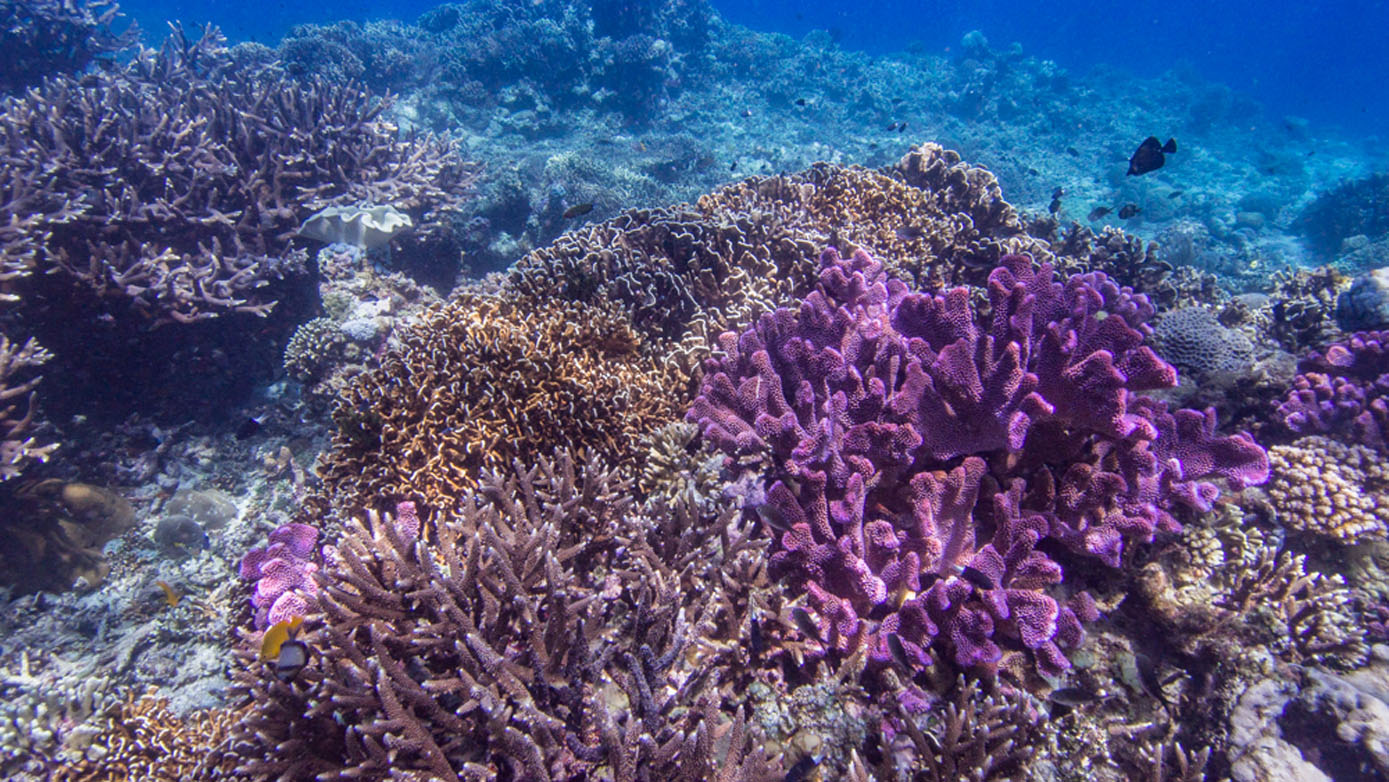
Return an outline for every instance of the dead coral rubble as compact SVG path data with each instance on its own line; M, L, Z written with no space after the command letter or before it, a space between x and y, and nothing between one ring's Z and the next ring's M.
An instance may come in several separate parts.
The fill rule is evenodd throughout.
M556 780L596 779L767 779L771 770L739 710L723 708L724 678L743 624L723 613L730 604L746 605L745 561L765 557L766 539L750 538L728 512L679 537L633 508L628 484L597 463L582 468L563 455L505 479L489 473L478 491L465 494L457 514L426 522L419 534L376 512L348 523L341 544L328 552L320 615L309 617L304 639L313 651L313 660L292 682L277 681L263 666L251 664L241 678L251 695L254 709L239 730L244 772L258 779L381 780L411 774L438 778Z

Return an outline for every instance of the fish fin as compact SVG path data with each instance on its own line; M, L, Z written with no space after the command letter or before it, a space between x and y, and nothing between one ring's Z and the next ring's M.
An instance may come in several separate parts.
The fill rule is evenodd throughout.
M1162 148L1162 151L1166 154L1172 154L1177 152L1177 146L1174 138L1169 138L1166 143Z

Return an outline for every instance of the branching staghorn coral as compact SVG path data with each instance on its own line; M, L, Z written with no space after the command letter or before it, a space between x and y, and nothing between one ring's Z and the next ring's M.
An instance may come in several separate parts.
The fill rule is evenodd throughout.
M23 222L28 245L6 241L4 274L11 277L34 271L57 273L95 295L127 300L154 321L189 321L235 311L264 314L273 303L258 290L294 268L289 242L304 219L325 205L367 203L389 204L428 220L456 206L472 174L450 143L431 138L402 140L380 114L388 104L355 87L314 81L301 85L270 69L237 68L216 30L209 28L192 41L178 28L159 50L141 50L130 63L109 73L56 77L0 105L0 158L7 172L0 188L0 224Z
M594 463L582 468L563 455L505 479L488 473L477 491L465 494L456 514L439 514L419 528L373 512L348 523L340 545L326 553L318 615L310 615L303 638L313 651L311 664L286 684L254 664L241 678L255 705L237 734L247 744L242 771L255 778L382 779L409 772L442 778L564 780L603 776L624 782L639 779L765 779L770 769L738 710L723 706L723 675L734 655L720 619L733 593L748 589L735 579L749 560L764 556L765 540L750 537L727 512L692 535L671 537L666 528L632 508L628 483Z
M29 463L45 461L57 445L53 444L41 445L29 434L33 426L35 410L34 391L41 379L32 370L50 359L51 355L31 338L21 345L11 342L6 335L0 332L0 482L17 477Z
M894 699L896 718L892 723L897 735L892 746L882 747L885 767L879 779L901 778L904 771L914 780L925 782L949 782L966 779L979 781L1015 779L1032 756L1041 721L1037 711L1017 694L983 694L978 682L960 676L943 708L937 703L928 708L920 697Z
M35 85L45 76L56 74L77 74L93 63L134 45L139 39L139 28L132 22L121 18L118 5L108 0L0 0L0 92L13 92Z

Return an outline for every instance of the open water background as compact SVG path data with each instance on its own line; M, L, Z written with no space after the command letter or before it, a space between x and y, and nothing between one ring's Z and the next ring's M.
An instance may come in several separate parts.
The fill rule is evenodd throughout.
M1189 68L1208 80L1224 83L1259 100L1273 117L1293 114L1358 135L1382 133L1389 121L1389 3L1384 0L1342 0L1335 2L1233 0L1037 2L1033 0L860 0L854 3L793 0L712 0L712 5L728 20L762 31L777 31L799 38L814 29L831 30L843 47L881 54L921 45L929 53L957 49L963 34L979 29L997 49L1017 41L1027 54L1051 59L1075 73L1106 64L1142 77L1154 77L1172 69ZM344 0L332 3L284 2L178 2L145 0L123 3L122 8L139 21L153 41L162 37L167 19L218 24L232 41L255 40L272 45L294 24L390 18L408 22L439 3L429 0Z

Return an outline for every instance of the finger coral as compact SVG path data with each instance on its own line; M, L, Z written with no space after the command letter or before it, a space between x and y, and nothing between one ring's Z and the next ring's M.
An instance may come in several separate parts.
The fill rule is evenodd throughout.
M634 470L644 434L678 417L682 385L641 352L641 338L627 318L608 309L558 302L531 304L505 294L469 294L429 311L400 336L402 347L384 358L382 370L360 377L347 390L336 414L341 429L320 472L338 499L354 508L375 507L384 510L405 499L420 502L424 511L451 510L485 468L502 468L517 458L530 461L558 447L587 451Z
M304 624L312 661L294 680L283 682L253 664L240 676L254 704L237 737L246 744L241 771L257 779L382 780L389 778L572 780L711 779L766 779L771 766L760 754L741 714L721 711L719 694L732 647L714 616L749 585L733 577L751 559L764 557L765 540L750 538L727 512L686 538L668 536L666 528L632 507L628 483L592 461L584 468L563 455L505 478L488 473L477 491L464 494L455 513L423 521L418 530L374 511L348 523L339 544L326 555L318 613Z
M1384 537L1389 531L1389 473L1378 453L1364 446L1349 445L1324 437L1306 437L1288 445L1273 446L1269 451L1272 477L1266 490L1280 523L1287 528L1322 535L1343 543L1350 543L1365 537Z
M1217 436L1213 412L1173 410L1137 392L1173 385L1176 372L1143 344L1153 310L1148 301L1095 272L1056 281L1050 266L1007 255L988 278L989 315L978 315L963 287L933 295L913 292L862 249L845 259L832 247L823 254L820 286L797 307L780 308L741 334L725 333L688 416L714 444L735 457L771 456L772 476L759 510L784 532L771 566L807 595L822 644L848 652L864 647L879 664L890 660L889 639L919 666L944 653L962 667L995 666L1006 648L1029 651L1043 672L1058 673L1069 666L1063 651L1080 643L1082 622L1095 618L1094 604L1081 592L1062 602L1051 595L1063 578L1062 568L1037 545L1046 539L1111 567L1121 566L1127 547L1179 526L1175 513L1208 511L1219 490L1210 480L1221 477L1238 488L1267 478L1267 456L1247 435Z

